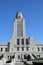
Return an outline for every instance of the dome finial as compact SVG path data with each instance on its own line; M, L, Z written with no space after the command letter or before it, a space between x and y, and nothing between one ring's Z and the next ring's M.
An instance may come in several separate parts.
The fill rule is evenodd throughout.
M17 20L19 18L23 18L23 16L21 12L22 11L18 11L16 15Z

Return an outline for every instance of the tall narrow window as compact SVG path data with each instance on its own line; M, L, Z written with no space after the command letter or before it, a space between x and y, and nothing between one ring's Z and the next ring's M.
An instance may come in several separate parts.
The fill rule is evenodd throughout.
M3 48L1 48L1 53L3 50Z
M40 50L39 46L38 48L37 48L39 52Z
M21 44L24 45L24 39L21 39Z
M6 47L5 50L6 53L8 51Z
M19 51L19 47L17 47L17 51Z
M9 56L8 57L9 59Z
M22 51L24 51L24 47L22 47Z
M43 48L42 46L42 50L43 52Z
M29 49L27 46L26 48L27 52Z
M30 44L29 43L27 38L26 41L26 45Z
M17 36L23 36L23 25L22 21L18 21L17 24Z
M17 39L17 45L20 45L20 39Z
M18 55L18 59L20 59L20 55Z

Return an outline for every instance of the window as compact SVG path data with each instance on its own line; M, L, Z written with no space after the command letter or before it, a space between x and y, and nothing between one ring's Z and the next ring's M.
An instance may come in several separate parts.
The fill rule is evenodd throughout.
M37 55L38 58L40 58L40 55Z
M38 48L37 48L39 52L40 50L39 46Z
M39 57L40 59L40 54Z
M24 51L24 47L22 47L22 51Z
M9 59L9 56L8 57Z
M24 39L21 39L21 44L24 45Z
M19 47L17 47L17 51L19 51Z
M37 56L38 58L38 55Z
M30 44L29 43L27 38L26 41L26 45Z
M27 52L29 49L27 46L26 48Z
M20 55L18 55L18 59L20 59Z
M0 56L3 58L3 55Z
M1 48L1 53L3 50L3 48Z
M26 59L26 55L24 55L24 59Z
M43 48L42 46L42 50L43 52Z
M20 43L20 39L17 39L17 45L21 44Z
M22 21L18 21L17 24L17 36L20 36L18 37L23 36L23 22Z
M6 53L7 52L7 48L5 48Z

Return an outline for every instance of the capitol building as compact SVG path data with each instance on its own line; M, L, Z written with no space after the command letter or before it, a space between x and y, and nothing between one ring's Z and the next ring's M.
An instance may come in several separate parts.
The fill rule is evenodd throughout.
M10 42L5 43L7 42L0 42L0 59L3 58L12 59L13 57L16 61L20 61L20 59L25 60L29 59L29 55L32 59L41 58L43 57L43 43L39 42L36 43L34 40L34 38L30 36L28 37L26 36L26 32L25 19L22 14L21 12L17 12L17 13L14 20L14 35L12 37L11 35Z

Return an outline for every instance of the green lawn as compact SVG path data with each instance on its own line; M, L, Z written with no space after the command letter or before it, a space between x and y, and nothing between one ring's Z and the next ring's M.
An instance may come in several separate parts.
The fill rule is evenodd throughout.
M26 64L29 65L33 65L31 64Z
M34 60L36 61L32 61L34 62L43 63L43 60Z
M43 63L43 60L33 60L33 62L42 63ZM34 65L32 64L26 64L29 65Z

